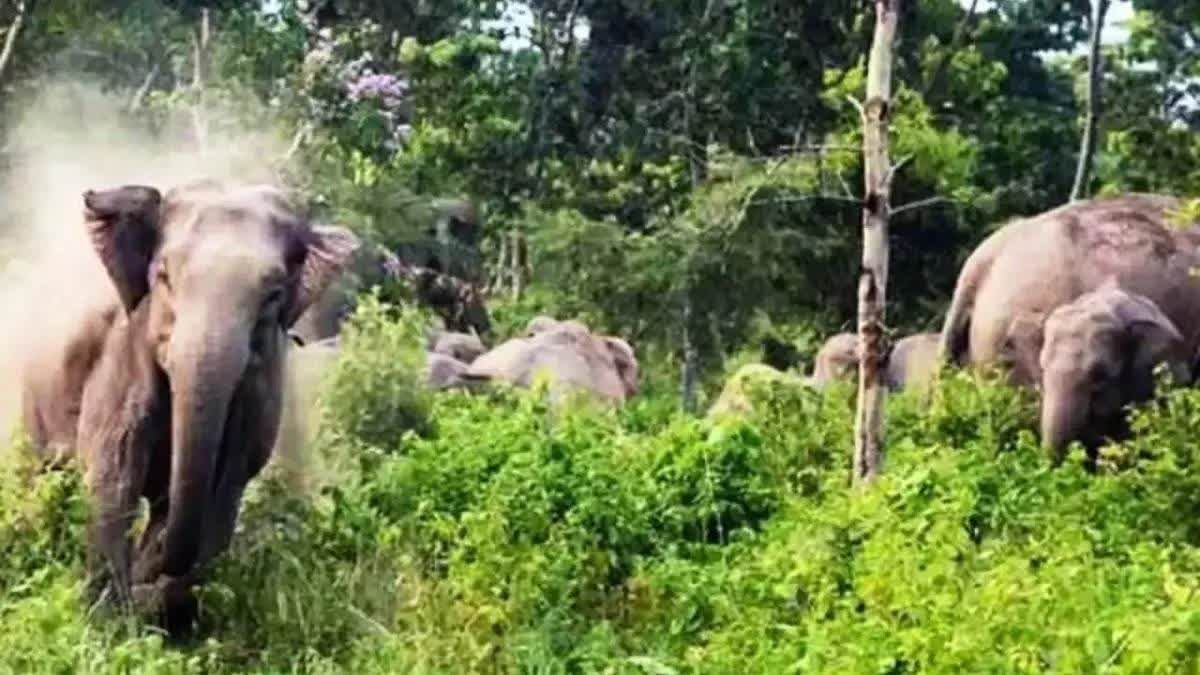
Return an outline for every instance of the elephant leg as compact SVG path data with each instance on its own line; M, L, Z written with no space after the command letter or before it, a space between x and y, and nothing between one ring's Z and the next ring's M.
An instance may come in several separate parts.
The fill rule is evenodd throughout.
M91 599L100 601L111 600L123 608L132 607L132 548L130 532L137 515L145 472L145 462L141 460L142 453L128 443L119 443L102 449L92 456L101 458L88 469L88 487L93 500L94 515L89 526L89 588Z
M134 565L133 580L137 585L152 582L161 574L164 558L163 534L165 530L169 508L169 503L164 495L150 498L150 517L145 529L142 533L138 547L137 558Z

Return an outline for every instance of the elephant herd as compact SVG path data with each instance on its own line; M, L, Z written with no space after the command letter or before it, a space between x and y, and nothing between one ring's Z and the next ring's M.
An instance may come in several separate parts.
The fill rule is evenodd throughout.
M111 284L100 299L70 318L67 333L28 355L21 376L24 424L37 448L48 455L78 456L94 506L89 526L89 594L92 599L154 612L169 629L189 626L197 609L192 591L207 563L229 546L245 487L265 466L279 437L286 361L294 350L337 348L337 336L299 347L287 336L299 323L322 337L318 323L299 320L329 294L363 247L345 228L312 222L277 188L201 181L162 192L151 186L126 186L83 194L84 228L94 259ZM942 333L913 335L898 343L889 355L888 384L895 389L927 380L942 358L957 364L1005 369L1014 383L1040 391L1043 438L1058 458L1065 444L1078 439L1093 449L1101 439L1121 432L1123 406L1152 395L1154 366L1166 362L1180 382L1192 381L1200 335L1200 225L1178 226L1171 219L1180 201L1150 194L1074 203L1000 228L978 247L961 271ZM598 334L582 323L538 316L521 335L487 349L475 332L439 332L428 336L426 381L431 388L474 390L500 382L527 387L549 372L551 399L582 389L618 405L638 393L639 365L632 346L620 338ZM858 356L854 335L839 335L820 351L810 383L818 387L853 370ZM149 518L135 545L130 539L142 498L149 503Z
M530 388L542 375L546 377L552 402L562 400L568 393L581 391L615 404L623 403L638 392L638 362L632 346L621 338L594 334L586 325L578 321L561 321L540 315L531 321L523 334L487 350L477 336L450 332L436 333L430 337L427 347L426 383L433 389L449 389L476 390L492 382Z
M1200 223L1182 222L1185 204L1171 196L1132 194L1068 204L1039 215L1007 223L992 234L970 255L963 266L940 334L921 334L899 341L889 357L888 383L893 389L928 378L942 362L981 369L999 369L1012 384L1033 389L1039 396L1041 437L1054 462L1059 463L1069 443L1080 441L1092 460L1103 441L1127 434L1126 407L1153 396L1157 366L1166 366L1176 384L1191 384L1197 376L1200 331ZM856 336L844 334L832 337L817 354L812 383L819 386L857 367Z

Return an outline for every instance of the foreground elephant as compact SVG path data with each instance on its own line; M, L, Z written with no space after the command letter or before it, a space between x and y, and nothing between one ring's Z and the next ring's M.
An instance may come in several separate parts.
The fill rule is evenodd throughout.
M1027 340L1016 344L1017 359L1037 374L1041 387L1041 440L1057 464L1070 441L1080 440L1094 461L1096 448L1107 438L1119 438L1128 431L1124 411L1125 405L1150 399L1154 391L1154 369L1158 364L1167 363L1176 382L1190 384L1192 355L1176 325L1149 299L1120 289L1112 283L1055 309L1045 320L1043 333L1026 333Z
M521 387L530 387L541 373L550 377L551 395L557 398L568 390L583 390L620 404L638 393L638 364L633 348L621 338L593 335L584 324L574 321L559 322L540 316L530 328L530 335L507 341L476 359L462 376L465 382L472 385L488 381L501 381Z
M1006 369L1012 382L1043 390L1043 442L1058 461L1064 445L1079 439L1092 447L1118 423L1116 408L1145 396L1145 360L1161 337L1123 333L1121 317L1140 316L1137 326L1171 326L1158 332L1178 335L1180 343L1169 350L1191 357L1200 345L1200 281L1193 271L1200 266L1200 227L1170 222L1183 204L1175 198L1134 193L1123 197L1075 203L1005 226L985 240L963 266L942 333L940 351L951 362L979 365L998 365ZM1103 364L1084 378L1084 364ZM1160 315L1165 322L1147 318Z
M312 225L293 210L281 193L266 187L230 188L212 181L170 191L164 198L154 187L130 186L84 194L86 226L92 246L114 286L110 303L78 318L48 385L28 389L26 424L40 443L69 439L83 460L94 509L89 529L90 593L128 607L135 597L163 611L169 627L186 625L195 609L191 589L203 565L229 546L244 488L268 461L279 430L287 329L339 273L359 242L343 228ZM149 520L134 554L129 538L142 496L150 502Z
M1188 347L1194 349L1200 336L1200 281L1191 272L1199 264L1200 226L1182 227L1169 222L1170 214L1183 206L1181 200L1161 195L1133 194L1125 196L1072 203L1031 218L1010 223L989 236L971 255L962 268L942 332L940 350L949 362L979 366L995 364L1010 370L1017 361L1010 328L1031 316L1044 316L1113 278L1118 287L1149 298L1180 329ZM1012 379L1027 385L1030 373L1017 371Z
M929 383L938 366L937 354L940 341L940 333L920 333L905 337L895 343L889 355L886 376L886 383L890 390L897 391L916 386L920 387Z

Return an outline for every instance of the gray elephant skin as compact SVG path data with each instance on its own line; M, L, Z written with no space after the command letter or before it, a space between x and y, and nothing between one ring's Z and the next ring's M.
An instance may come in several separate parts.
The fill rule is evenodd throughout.
M26 373L25 424L41 447L58 441L78 450L94 509L89 525L89 595L127 609L135 604L155 611L171 631L189 626L196 608L192 590L205 564L229 546L245 486L267 463L280 425L286 330L340 272L359 241L344 228L313 225L293 209L285 195L269 187L231 186L205 180L163 194L151 186L128 186L83 194L86 229L95 252L112 282L111 302L76 320L66 348L51 357L57 368ZM149 501L149 520L135 551L129 536L142 497Z
M918 333L901 339L893 345L887 359L887 369L884 376L886 386L892 391L899 391L909 387L923 385L929 382L937 367L937 357L940 333ZM815 358L813 374L808 381L819 390L824 389L831 381L853 378L859 365L858 346L858 336L853 333L843 333L832 336L824 343Z
M1054 463L1062 462L1064 450L1073 440L1080 440L1094 463L1096 449L1105 439L1122 437L1128 432L1124 406L1151 398L1154 392L1154 369L1160 364L1167 364L1176 383L1190 384L1192 359L1182 335L1172 321L1149 298L1131 293L1110 284L1055 309L1044 321L1043 330L1024 332L1025 339L1016 344L1017 360L1037 378L1041 395L1041 435Z
M809 382L818 389L823 389L836 380L849 378L854 370L858 368L858 338L856 333L841 333L828 338L818 351L814 359L813 373Z
M919 333L902 338L893 345L887 361L886 384L893 392L909 388L926 386L931 380L938 367L938 351L940 340L940 333Z
M548 317L539 317L532 321L524 336L506 341L474 361L461 377L468 386L476 386L485 382L498 381L521 387L531 387L540 374L549 377L551 398L558 400L569 391L585 391L611 403L621 404L638 393L639 366L633 348L621 338L593 334L587 326L577 321L557 321Z
M1200 341L1200 281L1192 271L1200 265L1200 226L1175 224L1171 219L1183 204L1176 198L1161 195L1134 194L1072 203L1034 217L1007 224L987 238L969 257L960 273L941 336L940 353L949 362L980 367L998 366L1007 371L1012 382L1029 386L1042 386L1041 351L1031 352L1028 344L1041 341L1046 317L1084 295L1105 287L1123 290L1153 304L1181 335L1183 352L1194 354ZM1078 434L1053 432L1042 440L1053 454ZM1131 390L1116 391L1105 385L1103 396L1114 395L1124 402L1132 401L1139 392ZM1080 400L1072 416L1090 417L1087 401ZM1066 429L1077 426L1066 422L1049 426ZM1061 404L1051 393L1051 409ZM1095 402L1098 411L1109 405ZM1067 414L1060 410L1052 414L1062 417Z

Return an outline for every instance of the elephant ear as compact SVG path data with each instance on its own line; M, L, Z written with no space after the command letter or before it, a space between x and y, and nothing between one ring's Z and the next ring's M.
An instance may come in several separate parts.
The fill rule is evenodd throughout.
M285 314L284 326L289 329L344 270L361 244L360 239L344 227L320 225L312 227L305 238L306 249L294 296Z
M161 238L160 228L162 197L158 190L148 186L131 185L103 191L89 190L83 193L85 225L93 248L114 285L126 311L131 313L149 292L149 269Z
M639 389L638 376L638 363L633 349L625 340L615 337L602 337L603 342L612 356L617 369L618 375L624 386L626 397L631 397L637 394Z
M1044 344L1044 335L1046 314L1041 312L1027 312L1015 316L1009 324L1003 348L1003 358L1011 369L1013 379L1018 383L1035 387L1040 386L1042 375L1040 359Z
M1191 379L1182 354L1184 338L1175 325L1154 302L1146 298L1130 294L1117 308L1118 316L1125 328L1131 351L1130 366L1136 377L1151 372L1155 365L1164 361L1168 362L1177 381L1185 382Z

